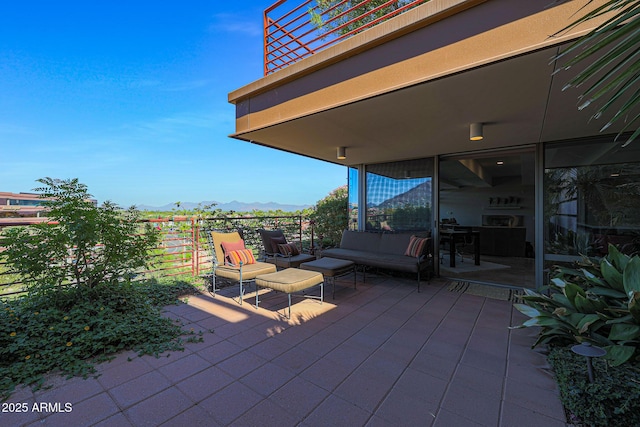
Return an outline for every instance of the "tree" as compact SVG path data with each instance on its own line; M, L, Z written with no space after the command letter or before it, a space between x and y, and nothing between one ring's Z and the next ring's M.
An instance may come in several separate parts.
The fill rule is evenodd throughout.
M343 230L347 228L348 186L341 186L333 191L323 199L316 203L315 211L309 216L315 223L315 229L317 233L322 239L323 245L336 245L340 242Z
M21 274L33 290L45 290L65 284L70 284L92 288L101 282L126 279L138 269L146 265L149 251L156 246L159 240L159 233L148 223L140 231L139 213L134 206L123 212L116 204L107 201L97 208L85 186L76 179L64 180L48 178L37 180L45 186L35 189L44 200L50 223L41 223L26 227L15 227L5 230L3 243L7 250L3 253L11 270Z
M601 133L622 118L626 123L618 134L617 138L628 130L633 132L623 146L627 145L640 136L640 127L636 126L640 118L640 112L638 108L640 97L640 11L640 0L610 0L589 12L558 32L559 34L590 20L611 14L604 22L577 40L555 58L559 60L567 60L562 69L567 70L573 66L589 59L596 59L568 82L564 89L590 84L579 97L581 110L595 103L600 103L591 119L598 119L608 114L609 118L601 129ZM594 1L588 0L581 10ZM566 0L556 0L561 3Z
M410 2L406 0L396 0L374 12L371 11L389 2L386 0L372 0L368 2L364 0L316 0L317 5L316 8L310 9L311 21L317 28L327 33L337 30L338 34L343 35L355 30L370 23L375 20L395 11Z

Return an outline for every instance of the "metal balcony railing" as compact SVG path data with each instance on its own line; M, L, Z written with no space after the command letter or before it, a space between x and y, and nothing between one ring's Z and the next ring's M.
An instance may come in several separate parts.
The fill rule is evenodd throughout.
M279 0L264 11L264 72L265 76L378 24L429 0L301 0L295 1Z
M256 256L261 256L262 245L257 228L276 229L282 229L289 242L299 241L304 248L310 249L313 245L313 233L309 220L299 215L290 216L240 216L236 217L226 216L200 219L185 217L179 217L141 220L141 223L151 222L161 233L160 243L149 255L148 270L138 272L138 278L177 276L184 275L195 277L209 273L212 267L211 256L204 230L213 228L230 230L243 228L246 247L253 249ZM11 272L1 254L3 249L0 241L0 296L5 296L21 294L25 290L23 280L20 274ZM74 262L73 249L69 249L69 257L63 262Z

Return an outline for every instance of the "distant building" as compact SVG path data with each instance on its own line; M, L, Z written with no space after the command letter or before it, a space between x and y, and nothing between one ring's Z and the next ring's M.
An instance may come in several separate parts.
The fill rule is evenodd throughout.
M39 194L31 193L22 193L0 192L0 227L14 225L28 225L47 221L46 213L46 209L42 202L48 199L41 198ZM93 204L97 206L97 200L92 199Z
M43 200L38 194L30 193L20 193L0 192L0 226L15 225L26 225L46 221L45 208L42 204Z

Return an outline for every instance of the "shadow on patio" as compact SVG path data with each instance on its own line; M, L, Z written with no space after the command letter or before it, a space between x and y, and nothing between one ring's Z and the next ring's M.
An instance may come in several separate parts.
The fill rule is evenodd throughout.
M7 402L34 403L71 403L71 412L36 412L0 414L1 425L197 426L230 425L291 426L295 425L392 426L565 426L565 419L557 388L543 355L529 348L536 338L531 330L508 330L524 318L508 302L448 291L445 281L434 279L417 294L413 280L373 275L356 288L338 288L335 300L295 300L290 322L280 315L287 303L285 294L265 295L258 310L252 305L254 293L247 294L242 307L230 298L238 289L233 287L214 298L208 295L191 296L186 304L167 307L167 315L185 320L187 329L203 330L204 343L188 343L184 352L174 352L159 358L123 353L111 362L98 365L99 378L52 379L53 388L34 393L22 387ZM345 286L352 285L349 277L344 278Z

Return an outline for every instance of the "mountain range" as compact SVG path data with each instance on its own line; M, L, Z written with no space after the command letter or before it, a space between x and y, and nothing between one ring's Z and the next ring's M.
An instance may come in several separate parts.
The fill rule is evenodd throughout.
M214 201L203 201L201 202L181 202L179 207L172 203L161 206L137 205L138 210L153 211L161 211L165 212L175 210L191 210L209 205L215 204L214 209L220 209L224 211L249 212L256 210L263 211L271 211L280 210L286 212L291 212L304 209L312 205L304 205L282 204L274 202L254 202L250 203L237 201L232 201L227 203L223 203Z
M416 206L426 206L430 205L431 201L432 188L431 187L431 180L428 180L405 192L397 195L382 202L375 207L381 208L395 208L402 207L406 205Z

